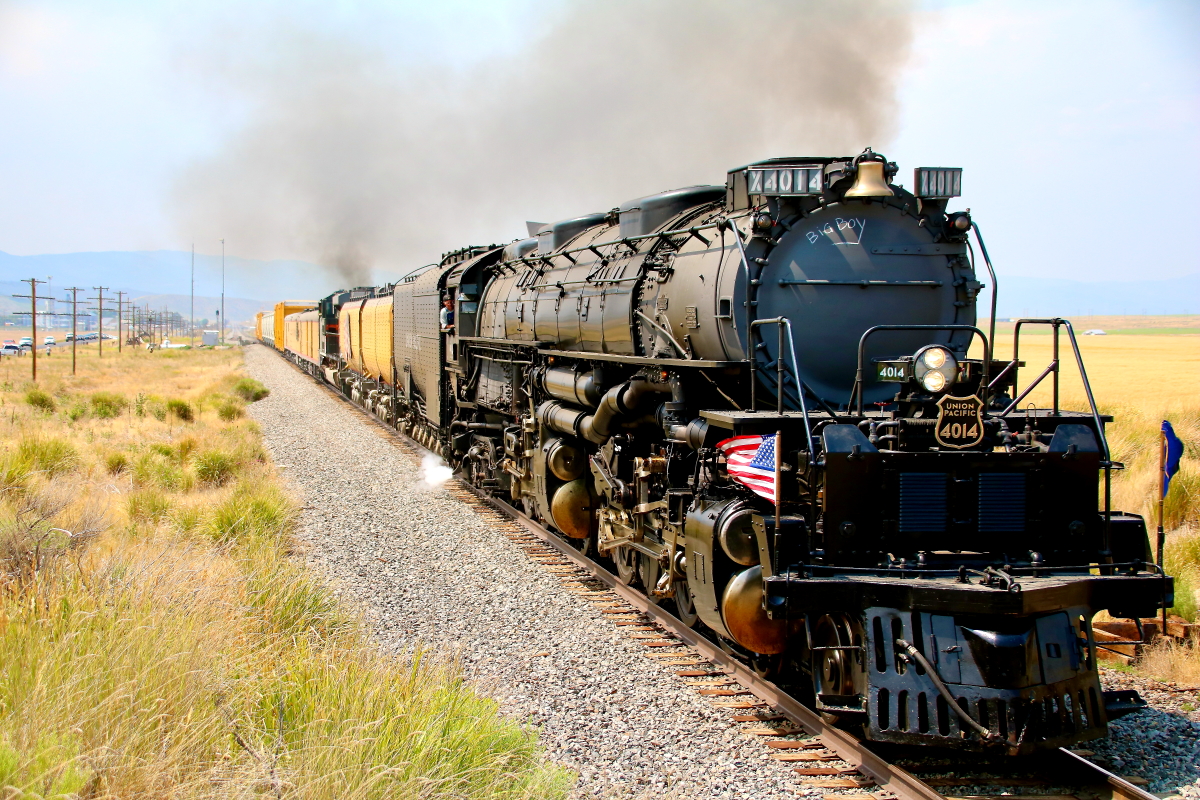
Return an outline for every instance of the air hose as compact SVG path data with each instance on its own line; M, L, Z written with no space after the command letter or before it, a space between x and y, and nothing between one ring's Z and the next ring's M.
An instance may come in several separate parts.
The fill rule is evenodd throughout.
M960 705L941 679L933 665L922 655L918 649L906 640L898 638L895 643L910 657L922 666L940 694L961 721L980 735L986 740L995 741L1001 738L998 733L993 733L973 719Z

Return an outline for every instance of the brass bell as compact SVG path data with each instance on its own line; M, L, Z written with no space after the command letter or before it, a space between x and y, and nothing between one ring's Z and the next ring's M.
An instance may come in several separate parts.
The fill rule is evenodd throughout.
M845 193L844 198L875 197L893 196L895 194L888 185L884 175L884 164L879 161L868 160L859 163L855 184Z

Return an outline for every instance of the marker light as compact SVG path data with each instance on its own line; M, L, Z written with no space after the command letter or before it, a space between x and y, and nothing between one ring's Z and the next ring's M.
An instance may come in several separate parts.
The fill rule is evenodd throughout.
M947 359L947 354L945 350L936 347L926 350L922 358L925 365L934 370L938 369L944 365Z
M928 392L935 393L939 392L946 386L946 377L940 372L935 370L931 370L921 379L921 383Z

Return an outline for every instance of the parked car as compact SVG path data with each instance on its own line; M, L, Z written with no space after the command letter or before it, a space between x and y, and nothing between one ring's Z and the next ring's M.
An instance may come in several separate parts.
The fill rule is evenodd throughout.
M5 342L4 346L0 346L0 356L16 356L21 354L22 350L19 346L11 342Z
M70 333L68 333L65 337L65 342L71 342L75 339L74 334Z
M56 344L56 338L53 336L45 336L43 343L46 346L52 346Z
M19 346L23 348L26 347L32 349L33 345L33 341L32 337L22 337L19 342Z

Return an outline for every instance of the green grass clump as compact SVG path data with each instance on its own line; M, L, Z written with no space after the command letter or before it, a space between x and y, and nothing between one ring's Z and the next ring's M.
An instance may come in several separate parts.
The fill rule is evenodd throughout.
M1198 611L1197 591L1200 591L1200 530L1191 528L1181 528L1167 537L1164 550L1164 557L1166 572L1175 578L1175 603L1172 612L1190 620L1196 620ZM1172 481L1172 492L1176 491Z
M16 790L16 797L36 797L57 798L78 797L91 779L92 772L79 762L78 743L74 736L64 737L54 734L45 734L38 737L26 747L19 747L7 740L0 740L0 783L9 791Z
M66 412L68 419L72 422L76 422L87 416L87 406L81 402L77 402L72 404L70 408Z
M119 416L128 405L127 399L118 393L103 391L93 393L90 399L93 413L99 419L110 419Z
M243 417L245 413L244 409L242 405L233 401L227 401L222 403L218 407L218 415L221 420L227 422L231 422Z
M33 388L26 392L24 399L27 404L47 413L52 413L56 410L57 405L54 399L49 393L37 388Z
M217 450L210 450L201 453L195 457L193 464L196 476L201 482L216 486L226 485L235 475L238 467L237 461L227 453Z
M251 378L241 378L233 387L233 392L247 402L255 402L264 398L269 395L269 390L260 382Z
M270 484L242 484L227 498L215 506L207 522L207 534L220 543L240 543L253 544L278 542L291 528L297 513L295 505L278 487Z
M126 453L118 451L107 453L104 459L105 470L112 475L120 474L126 471L129 467L129 459Z
M166 408L167 412L184 422L193 422L195 418L195 411L192 405L186 401L178 399L169 399L166 403Z
M128 495L126 502L126 509L130 519L136 522L157 523L167 517L172 509L172 503L169 497L160 490L153 488L142 488Z
M158 452L150 451L137 458L131 471L134 485L138 487L155 487L171 491L189 491L194 485L194 476L180 464L175 462L173 450L171 456L165 456Z
M48 476L54 476L73 471L79 464L80 460L77 449L67 440L50 437L27 437L18 444L17 457L28 464L31 471L40 472Z

